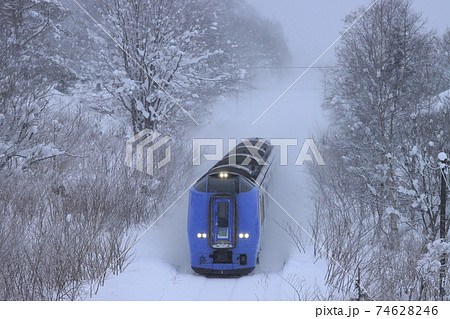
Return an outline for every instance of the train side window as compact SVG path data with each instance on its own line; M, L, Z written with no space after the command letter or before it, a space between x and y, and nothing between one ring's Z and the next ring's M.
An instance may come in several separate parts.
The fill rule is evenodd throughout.
M203 178L195 184L194 187L197 191L202 192L206 192L206 185L207 179L205 178Z

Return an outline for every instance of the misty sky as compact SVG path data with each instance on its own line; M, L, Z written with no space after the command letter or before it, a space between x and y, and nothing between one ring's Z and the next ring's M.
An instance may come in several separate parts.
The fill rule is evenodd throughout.
M261 14L279 22L283 27L293 56L294 64L301 66L308 66L324 51L334 42L339 35L339 31L343 31L343 18L352 11L362 6L367 6L373 1L363 0L247 0L247 2L254 6ZM449 26L450 16L450 0L415 0L413 5L418 12L422 12L423 16L427 21L427 27L436 29L438 32L442 32ZM330 50L316 65L328 65L333 63L334 59L334 49Z

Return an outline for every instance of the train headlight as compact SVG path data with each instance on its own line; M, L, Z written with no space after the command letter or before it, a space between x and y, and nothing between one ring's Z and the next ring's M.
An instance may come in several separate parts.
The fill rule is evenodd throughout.
M251 236L247 233L241 233L237 236L239 236L239 238L243 239L243 238L247 239Z
M226 172L221 172L220 174L219 172L219 177L222 178L227 178L228 177L228 173Z
M206 238L207 236L207 234L205 233L197 233L197 238Z

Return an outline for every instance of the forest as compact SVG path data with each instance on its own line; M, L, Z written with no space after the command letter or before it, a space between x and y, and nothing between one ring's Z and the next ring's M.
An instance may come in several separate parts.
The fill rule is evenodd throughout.
M446 221L443 230L441 220L441 174L448 186L448 166L439 161L438 156L440 152L450 153L450 30L441 36L427 28L424 18L413 9L411 0L378 1L343 37L336 48L337 66L327 74L328 88L322 107L330 114L330 126L317 137L327 165L324 169L314 166L310 167L315 196L315 219L312 223L317 242L323 244L323 254L330 259L326 280L334 290L354 299L365 300L441 300L449 297L449 282L440 283L442 271L448 277L448 267L442 267L441 258L446 259L450 250L448 239L449 222L448 203ZM362 8L346 16L345 23L349 26L366 8Z
M218 100L251 90L256 77L261 81L273 76L273 69L289 66L293 60L280 24L262 16L242 0L1 0L0 5L0 300L79 300L95 294L109 276L121 274L133 260L131 247L139 230L154 222L176 197L192 183L192 145L184 144L184 138L205 120ZM450 201L442 208L443 189L450 189L448 165L437 158L442 151L450 156L450 29L441 35L430 29L409 0L379 0L368 10L367 6L350 13L344 19L341 37L335 48L336 64L324 72L324 96L322 107L329 118L328 129L315 132L314 139L325 161L325 166L311 165L307 167L314 210L309 225L315 257L327 260L326 290L308 297L327 300L448 300L450 295L449 244ZM143 130L171 136L172 154L178 154L152 177L125 166L126 141ZM307 244L294 225L281 225L302 252ZM448 211L444 223L442 210Z
M190 147L183 144L181 137L203 120L215 99L246 89L256 67L285 65L291 58L280 27L257 14L254 9L239 1L173 0L99 0L5 0L0 3L0 294L0 300L77 300L95 292L110 272L116 274L122 271L131 260L129 245L134 239L136 230L155 220L179 190L190 183L188 173L179 178L179 169L189 170L186 163L190 155ZM130 170L124 165L126 140L144 128L170 135L174 141L172 149L180 155L150 179L144 174Z

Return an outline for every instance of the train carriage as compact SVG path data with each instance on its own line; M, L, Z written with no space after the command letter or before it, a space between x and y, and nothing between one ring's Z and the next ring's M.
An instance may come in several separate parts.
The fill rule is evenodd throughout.
M261 232L264 223L265 211L265 193L261 188L266 189L271 173L270 169L274 157L273 146L267 141L257 138L246 140L239 144L197 181L190 191L188 218L188 237L191 256L191 267L197 273L208 276L240 276L249 274L253 271L258 261L259 256Z

